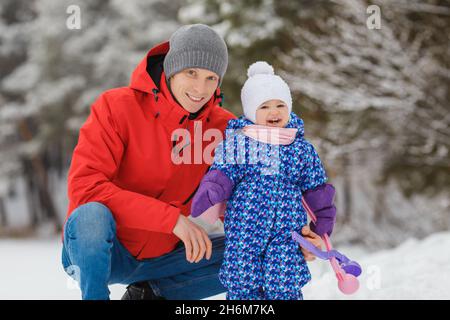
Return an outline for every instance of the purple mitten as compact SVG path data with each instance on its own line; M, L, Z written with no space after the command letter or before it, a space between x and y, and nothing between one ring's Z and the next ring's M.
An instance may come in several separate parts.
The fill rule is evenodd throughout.
M315 224L311 222L310 225L310 229L317 234L321 236L322 236L326 233L330 237L333 230L336 219L336 209L334 205L331 205L333 206L321 210L314 213L316 214L317 220Z
M317 220L315 224L311 222L310 225L311 230L321 236L326 233L330 236L333 230L334 225L336 220L336 208L333 203L334 199L335 192L335 188L330 184L323 184L313 189L305 191L303 195L306 202L316 216Z
M197 191L193 199L191 210L191 214L193 217L197 217L214 205L224 201L230 198L233 188L233 183L222 171L218 170L212 170L207 173L203 178Z

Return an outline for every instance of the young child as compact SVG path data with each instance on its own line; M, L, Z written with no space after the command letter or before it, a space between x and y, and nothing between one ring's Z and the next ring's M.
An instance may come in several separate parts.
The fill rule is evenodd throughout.
M301 228L307 224L307 215L301 202L303 196L319 220L310 229L320 235L331 234L335 220L336 209L333 204L334 187L326 183L327 177L322 164L314 148L304 137L303 121L292 111L292 99L288 85L276 74L268 63L259 61L251 65L248 70L248 78L242 89L241 96L244 115L228 122L226 139L217 146L213 165L203 179L193 200L191 214L195 217L200 215L212 222L219 217L218 210L226 208L224 226L226 236L224 258L218 278L227 290L227 299L234 300L254 299L261 300L303 300L301 289L312 278L300 248L292 238L292 230L301 233ZM258 161L251 161L254 148L266 147L259 154ZM239 160L239 148L244 151L245 161ZM267 157L267 153L274 155L267 162Z

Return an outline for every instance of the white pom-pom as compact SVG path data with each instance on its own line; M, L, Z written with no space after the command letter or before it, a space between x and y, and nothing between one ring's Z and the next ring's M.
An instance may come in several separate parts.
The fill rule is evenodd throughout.
M258 61L249 66L247 74L249 78L257 74L263 74L274 75L274 70L272 66L266 62L264 61Z

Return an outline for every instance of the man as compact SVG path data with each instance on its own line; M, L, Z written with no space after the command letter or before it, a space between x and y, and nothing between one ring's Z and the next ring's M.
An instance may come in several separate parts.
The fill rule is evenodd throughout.
M223 134L228 121L235 116L220 107L221 97L219 86L227 69L228 57L226 45L222 38L208 26L197 24L182 27L173 34L169 41L153 47L133 72L130 86L108 90L101 95L93 105L89 117L80 130L79 141L74 151L68 177L69 206L63 236L62 262L66 272L79 281L83 299L110 299L108 285L115 283L129 284L123 299L199 299L214 295L225 291L217 276L223 258L224 236L208 236L205 230L188 219L192 198L209 165L202 156L201 161L179 162L173 161L174 157L195 157L194 152L198 149L205 150L211 142L192 138L198 130L219 129ZM190 134L181 139L174 133L183 128Z

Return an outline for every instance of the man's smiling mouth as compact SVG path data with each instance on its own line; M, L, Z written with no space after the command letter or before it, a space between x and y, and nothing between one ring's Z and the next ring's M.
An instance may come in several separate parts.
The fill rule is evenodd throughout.
M196 97L191 95L187 93L186 92L186 96L192 101L195 102L199 102L203 100L203 97Z

